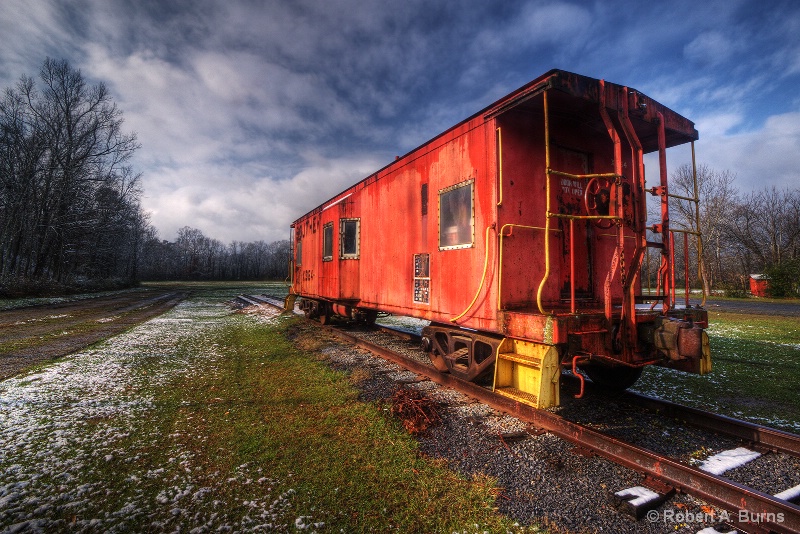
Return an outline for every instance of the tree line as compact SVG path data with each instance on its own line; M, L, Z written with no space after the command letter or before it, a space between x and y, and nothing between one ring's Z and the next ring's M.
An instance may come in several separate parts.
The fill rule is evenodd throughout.
M702 257L702 269L697 268L697 241L692 239L693 256L689 259L691 272L699 274L694 281L697 286L703 277L708 290L721 290L733 295L743 295L748 290L750 274L768 274L772 296L797 296L800 290L800 190L770 186L743 193L734 185L736 175L729 170L717 171L700 164L697 168L697 184L700 201L699 218L703 238ZM672 225L696 231L698 214L693 201L671 199ZM691 166L685 165L678 168L670 177L670 193L686 197L694 197L694 180ZM676 255L682 255L682 244L676 244ZM682 278L682 266L676 266L677 278Z
M291 251L291 245L287 239L269 243L264 241L248 242L233 241L228 246L215 239L204 236L200 230L184 226L178 232L177 240L171 242L159 240L156 234L151 235L145 242L138 274L144 280L275 280L286 278Z
M232 243L229 247L188 227L181 230L175 242L161 241L141 206L140 176L129 163L139 145L136 134L123 132L123 117L103 83L91 85L65 60L45 59L37 80L23 75L15 86L4 89L0 103L0 296L126 286L142 279L256 279L285 277L289 242Z
M122 132L122 114L111 99L104 84L88 85L79 72L65 62L47 58L41 68L38 87L33 78L23 76L15 86L4 91L0 105L0 278L4 285L24 284L33 281L49 281L60 285L75 279L135 278L138 244L147 222L139 203L139 177L128 163L135 150L139 148L135 135Z

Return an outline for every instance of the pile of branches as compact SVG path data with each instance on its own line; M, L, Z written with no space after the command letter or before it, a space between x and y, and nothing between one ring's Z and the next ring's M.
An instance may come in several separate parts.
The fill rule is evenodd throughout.
M404 427L412 434L418 434L424 431L431 426L442 420L437 411L437 403L431 399L424 396L420 391L401 387L397 389L391 398L391 413L401 419Z

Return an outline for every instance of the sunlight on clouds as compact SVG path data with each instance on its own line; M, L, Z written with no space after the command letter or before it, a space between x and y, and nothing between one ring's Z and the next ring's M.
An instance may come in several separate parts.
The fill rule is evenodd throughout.
M728 132L742 123L743 115L740 113L729 112L729 113L722 112L714 114L698 117L696 123L696 128L701 134L701 139L706 139L713 138L724 135Z
M800 111L770 117L761 129L733 135L709 135L698 148L698 159L717 170L730 170L737 175L735 185L743 191L774 185L779 188L788 187L797 187L798 175L796 158L800 150Z
M728 60L735 53L736 46L734 42L726 36L717 31L709 31L699 35L684 47L683 52L686 58L700 65L714 65L722 63Z
M291 222L341 191L373 173L385 164L369 157L359 158L326 159L309 154L308 167L290 178L279 180L235 167L198 166L191 169L185 167L177 171L166 170L159 178L146 177L146 196L143 200L143 206L151 215L152 222L160 230L162 239L172 239L179 228L188 225L202 230L205 235L227 242L234 240L252 241L259 240L273 241L286 238Z
M138 133L143 146L136 158L149 166L168 164L191 164L221 151L229 131L229 118L222 107L214 105L214 99L197 80L193 73L165 61L145 51L123 58L109 57L107 49L97 45L87 46L91 76L106 80L118 104L125 113L125 128Z
M740 184L793 183L792 155L800 152L797 127L800 99L794 86L800 70L800 9L766 12L744 2L697 3L687 0L668 6L658 3L531 0L489 6L477 0L456 5L412 0L388 8L381 2L357 0L252 3L235 0L196 3L83 0L75 5L57 0L1 0L0 30L5 40L0 55L0 79L7 88L23 74L36 76L45 56L65 57L93 83L104 81L125 118L124 131L137 133L142 146L132 162L143 173L144 203L163 238L172 238L179 227L191 225L220 240L286 239L288 223L350 185L537 76L555 66L634 87L694 121L700 133L699 161L738 173ZM754 124L764 125L757 131L744 131Z

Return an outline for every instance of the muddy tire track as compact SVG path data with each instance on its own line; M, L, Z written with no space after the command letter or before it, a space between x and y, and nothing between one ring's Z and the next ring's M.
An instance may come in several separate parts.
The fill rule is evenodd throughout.
M171 309L186 297L184 293L165 291L142 290L78 301L0 311L0 380L14 376L35 365L62 357L125 331L136 325Z

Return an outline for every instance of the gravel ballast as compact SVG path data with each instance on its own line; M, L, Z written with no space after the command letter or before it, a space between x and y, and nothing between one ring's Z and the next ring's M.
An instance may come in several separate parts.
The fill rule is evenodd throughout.
M563 532L695 532L714 525L725 531L711 515L713 509L691 496L678 494L659 507L657 515L638 520L615 509L610 502L609 494L642 484L643 475L599 457L577 453L574 445L547 433L537 435L527 434L524 422L429 381L416 379L414 374L348 343L328 339L320 354L332 367L349 373L365 401L385 401L399 387L417 388L438 403L442 422L419 434L420 452L431 458L445 461L454 470L469 478L487 478L495 480L499 489L497 508L523 526L539 525L549 530ZM594 416L597 428L619 420L623 408L613 403L602 405L585 404L581 409ZM638 425L625 418L616 433L641 436L644 426L653 426L653 420L645 419ZM685 458L697 455L692 443L696 436L671 440L678 455ZM416 353L415 358L424 357L410 342L391 340L392 348L405 354ZM359 337L367 337L374 342L388 334L358 332ZM724 444L706 440L701 451L708 451ZM658 427L657 433L668 433L679 429ZM641 444L645 446L656 438L645 438ZM315 326L308 325L310 336Z

